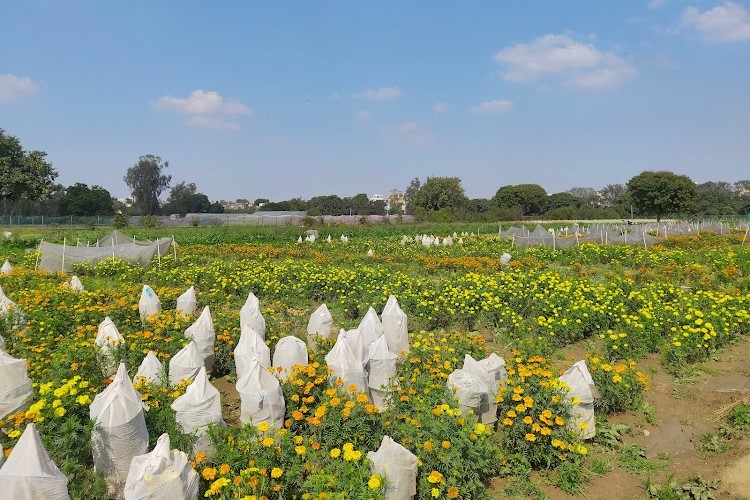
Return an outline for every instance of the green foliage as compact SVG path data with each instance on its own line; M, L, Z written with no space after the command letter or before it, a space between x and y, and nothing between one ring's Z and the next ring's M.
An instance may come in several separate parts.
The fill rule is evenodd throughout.
M667 465L665 461L661 460L652 461L647 458L645 451L642 447L632 444L626 444L621 447L619 461L620 467L629 472L634 473L654 473L665 469Z
M126 174L123 179L131 190L135 203L135 205L141 215L155 215L159 213L160 209L158 196L169 186L171 179L171 175L166 175L162 172L169 166L168 162L164 162L160 157L152 155L146 155L140 157L137 163L128 169Z
M654 214L658 221L664 215L674 213L684 213L692 211L698 194L695 183L687 176L679 175L666 171L644 171L628 181L627 186L628 194L633 203L641 214Z
M69 186L59 200L59 211L61 215L81 215L85 216L102 215L110 215L114 213L112 197L108 191L100 186L95 185L90 188L85 184L81 183L77 183Z
M116 229L120 229L128 227L129 223L129 219L127 215L123 214L122 212L118 212L115 216L113 222L113 227Z
M22 200L34 201L48 196L54 180L58 174L51 164L45 161L46 153L42 151L24 151L19 140L15 137L6 134L4 130L0 128L0 198L10 201L10 213L13 214L16 204Z
M442 209L456 210L464 206L467 201L460 179L456 177L428 177L424 184L418 190L414 198L414 202L415 210L421 209L422 211L429 212L438 211Z
M536 184L505 185L498 190L493 198L494 202L499 209L520 209L521 215L538 215L542 213L548 201L548 197L546 191L540 186Z

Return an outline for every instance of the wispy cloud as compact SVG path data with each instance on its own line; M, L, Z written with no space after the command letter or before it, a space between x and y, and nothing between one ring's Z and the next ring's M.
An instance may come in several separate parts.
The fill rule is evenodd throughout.
M447 110L447 105L443 102L435 102L433 106L433 113L436 114L442 114L446 112Z
M366 89L351 96L356 99L372 100L377 101L399 99L403 94L402 90L396 86L392 86L388 87L382 87L374 89Z
M358 112L355 116L355 120L359 122L366 122L370 120L371 118L371 112L368 110L363 110Z
M230 120L229 117L248 116L252 115L252 111L249 107L237 100L227 100L215 91L206 91L198 88L185 98L166 96L160 98L152 104L154 108L161 110L182 113L190 116L186 123L190 126L222 130L237 130L240 125L235 121Z
M546 34L527 43L518 44L498 51L494 57L495 61L503 65L502 77L507 81L520 82L528 82L546 78L555 78L572 87L594 90L614 87L637 76L637 69L628 61L618 56L613 52L602 51L592 44L576 40L567 34Z
M656 10L662 7L666 4L668 0L649 0L648 4L648 8L651 10Z
M408 122L403 122L394 130L388 136L389 140L396 142L402 142L414 144L422 146L432 144L433 138L429 131L417 122L410 121Z
M702 39L714 42L733 42L750 40L750 13L743 5L731 2L726 2L710 10L702 12L696 7L689 7L683 12L680 23L681 27L695 31Z
M39 89L39 85L30 78L26 77L21 77L11 74L0 75L0 102L11 102L25 95L29 95L34 93Z
M469 112L475 114L497 114L507 112L512 108L513 104L510 100L492 100L490 101L482 101L480 104L469 109Z

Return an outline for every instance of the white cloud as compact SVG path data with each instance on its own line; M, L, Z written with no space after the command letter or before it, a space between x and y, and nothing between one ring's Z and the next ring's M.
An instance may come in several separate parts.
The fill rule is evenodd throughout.
M431 144L433 141L432 134L417 122L411 121L409 122L404 122L389 134L388 138L392 141L409 143L423 146Z
M513 104L510 100L493 100L491 101L483 101L478 105L469 109L469 112L476 114L495 114L502 113L508 111L512 108Z
M371 118L371 112L367 110L363 110L358 112L355 116L356 121L361 122L366 122L370 120Z
M252 115L252 110L238 100L227 100L215 91L205 91L201 89L197 89L186 98L167 96L162 97L153 103L153 107L160 110L177 112L191 116L185 123L190 126L220 130L235 130L239 128L239 124L226 118L247 115Z
M446 112L447 110L447 105L443 102L436 102L433 106L433 113L436 114L441 114Z
M39 85L27 77L21 77L11 74L0 75L0 102L10 102L21 96L31 94L35 92L39 89Z
M750 13L743 5L731 2L726 2L721 5L701 13L697 7L687 7L681 17L681 27L695 30L702 39L717 42L729 42L750 40Z
M388 87L382 87L375 89L366 89L352 96L356 99L373 100L379 101L382 100L392 100L401 97L403 94L402 90L396 86L392 86Z
M660 8L666 4L668 0L650 0L648 4L648 8L651 10L656 10Z
M577 41L567 34L548 34L537 38L528 43L521 43L501 50L494 55L495 61L506 66L501 74L507 81L526 82L546 78L560 78L566 85L586 89L597 89L613 87L637 76L637 70L631 63L612 52L603 52L593 44Z

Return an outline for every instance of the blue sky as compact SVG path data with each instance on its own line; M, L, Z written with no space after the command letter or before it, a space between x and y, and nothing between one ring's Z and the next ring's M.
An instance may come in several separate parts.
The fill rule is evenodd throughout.
M690 176L696 181L750 179L750 3L700 0L539 1L535 2L335 1L261 2L0 0L0 128L20 138L25 148L46 150L64 185L80 182L102 185L120 198L129 193L121 177L141 154L156 154L169 162L173 181L193 182L212 199L308 197L325 194L387 193L391 188L404 188L413 177L459 176L469 197L490 197L505 184L538 183L550 192L624 182L643 170L669 170Z

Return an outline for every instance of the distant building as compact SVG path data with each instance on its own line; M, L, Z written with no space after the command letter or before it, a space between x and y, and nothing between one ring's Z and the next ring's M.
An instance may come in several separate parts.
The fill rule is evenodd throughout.
M406 208L406 201L404 193L400 190L392 189L386 202L386 209L390 211L393 204L400 212L405 212Z
M381 201L385 201L387 202L386 198L379 194L374 194L370 197L370 201L372 202Z
M222 200L220 203L223 207L226 212L235 212L244 211L248 209L249 205L246 203L231 202Z

